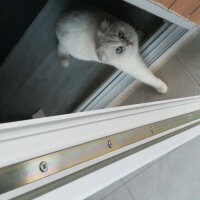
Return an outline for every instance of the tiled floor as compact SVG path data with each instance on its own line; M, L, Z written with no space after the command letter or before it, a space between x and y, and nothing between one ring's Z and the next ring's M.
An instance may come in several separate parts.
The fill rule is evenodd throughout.
M200 200L200 172L199 174L200 159L198 159L200 154L200 136L198 138L180 147L159 160L148 166L129 175L131 179L129 179L124 182L124 180L120 180L106 188L86 199L89 200L151 200Z
M200 150L199 146L200 142L200 137L184 145L178 149L172 152L166 156L154 165L150 167L142 173L141 173L136 177L125 184L129 191L134 197L137 200L191 200L200 200L200 176L199 171L200 161L199 156Z
M188 43L178 52L159 70L156 73L157 76L165 81L168 85L168 91L165 95L157 93L153 88L143 84L124 101L121 105L128 105L147 102L178 98L190 96L200 95L200 47L199 49L200 43L200 31L193 40Z
M86 199L89 200L163 200L200 200L200 172L199 174L200 161L199 157L200 153L200 136L198 138L182 146L160 159L127 176L106 188ZM200 33L198 33L195 38L188 43L157 72L157 76L160 77L168 83L169 89L167 94L163 95L156 93L153 89L148 86L144 85L140 87L125 100L121 105L128 105L137 103L162 100L189 96L200 95Z

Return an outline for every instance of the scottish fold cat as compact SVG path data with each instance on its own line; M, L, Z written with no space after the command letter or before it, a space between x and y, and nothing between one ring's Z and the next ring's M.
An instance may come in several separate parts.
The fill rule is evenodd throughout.
M140 56L139 52L138 43L138 38L137 34L135 30L132 26L125 22L120 20L115 17L104 12L98 11L91 11L87 10L83 11L75 11L67 13L61 16L61 17L57 23L56 32L58 40L58 54L60 62L63 67L67 67L69 64L69 55L79 59L89 61L94 61L103 63L111 65L131 75L137 79L155 88L158 92L163 93L167 93L167 85L160 79L153 75L153 74L147 67Z

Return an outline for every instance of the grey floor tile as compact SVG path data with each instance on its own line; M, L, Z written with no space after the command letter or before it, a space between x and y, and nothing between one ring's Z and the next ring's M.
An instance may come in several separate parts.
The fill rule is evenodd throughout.
M134 199L128 191L126 187L124 185L122 186L118 189L116 190L112 193L103 199L104 200L132 200Z
M121 180L118 181L103 189L91 196L86 199L87 200L100 200L104 198L119 188L123 186L123 184Z
M157 160L154 161L146 165L135 171L128 175L123 178L122 177L122 182L125 183L129 181L144 171L148 168L155 164L157 161Z
M191 58L180 57L179 55L178 59L184 66L188 72L189 72L196 82L200 85L200 48L199 51L199 57ZM200 42L199 45L200 47Z
M193 35L195 36L192 36L191 40L187 42L186 43L176 54L178 56L184 57L186 58L190 58L199 57L200 51L199 47L200 45L200 30L195 34Z
M200 161L199 157L200 151L199 144L200 146L200 137L180 147L166 156L161 160L151 167L146 170L130 181L125 184L131 194L138 200L191 200L200 200L200 176L199 171Z
M135 199L140 200L154 200L156 196L155 193L156 193L157 179L158 174L157 173L159 166L157 163L156 165L152 166L142 173L135 178L125 184L131 194L134 195Z
M192 96L199 95L200 93L200 88L199 86L191 76L185 69L182 64L174 57L168 61L156 74L158 77L165 81L168 85L168 92L165 94L161 94L157 93L154 89L148 86L143 84L124 101L121 105L129 105L133 104L149 102L162 100L178 98Z

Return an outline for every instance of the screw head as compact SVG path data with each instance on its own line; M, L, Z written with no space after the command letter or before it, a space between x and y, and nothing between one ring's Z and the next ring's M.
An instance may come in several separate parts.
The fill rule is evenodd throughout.
M152 126L150 129L153 134L155 131L155 130Z
M111 148L113 147L113 143L112 140L109 140L108 143L108 147Z
M39 167L42 172L46 172L48 169L48 163L46 161L42 161L39 166Z

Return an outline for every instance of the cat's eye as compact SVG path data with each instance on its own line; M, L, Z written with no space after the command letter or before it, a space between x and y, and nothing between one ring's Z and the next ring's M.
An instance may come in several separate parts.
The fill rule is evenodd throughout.
M120 38L124 38L124 32L123 31L119 31L118 34L119 39Z
M122 53L123 49L123 47L121 46L116 48L116 53L118 54Z

